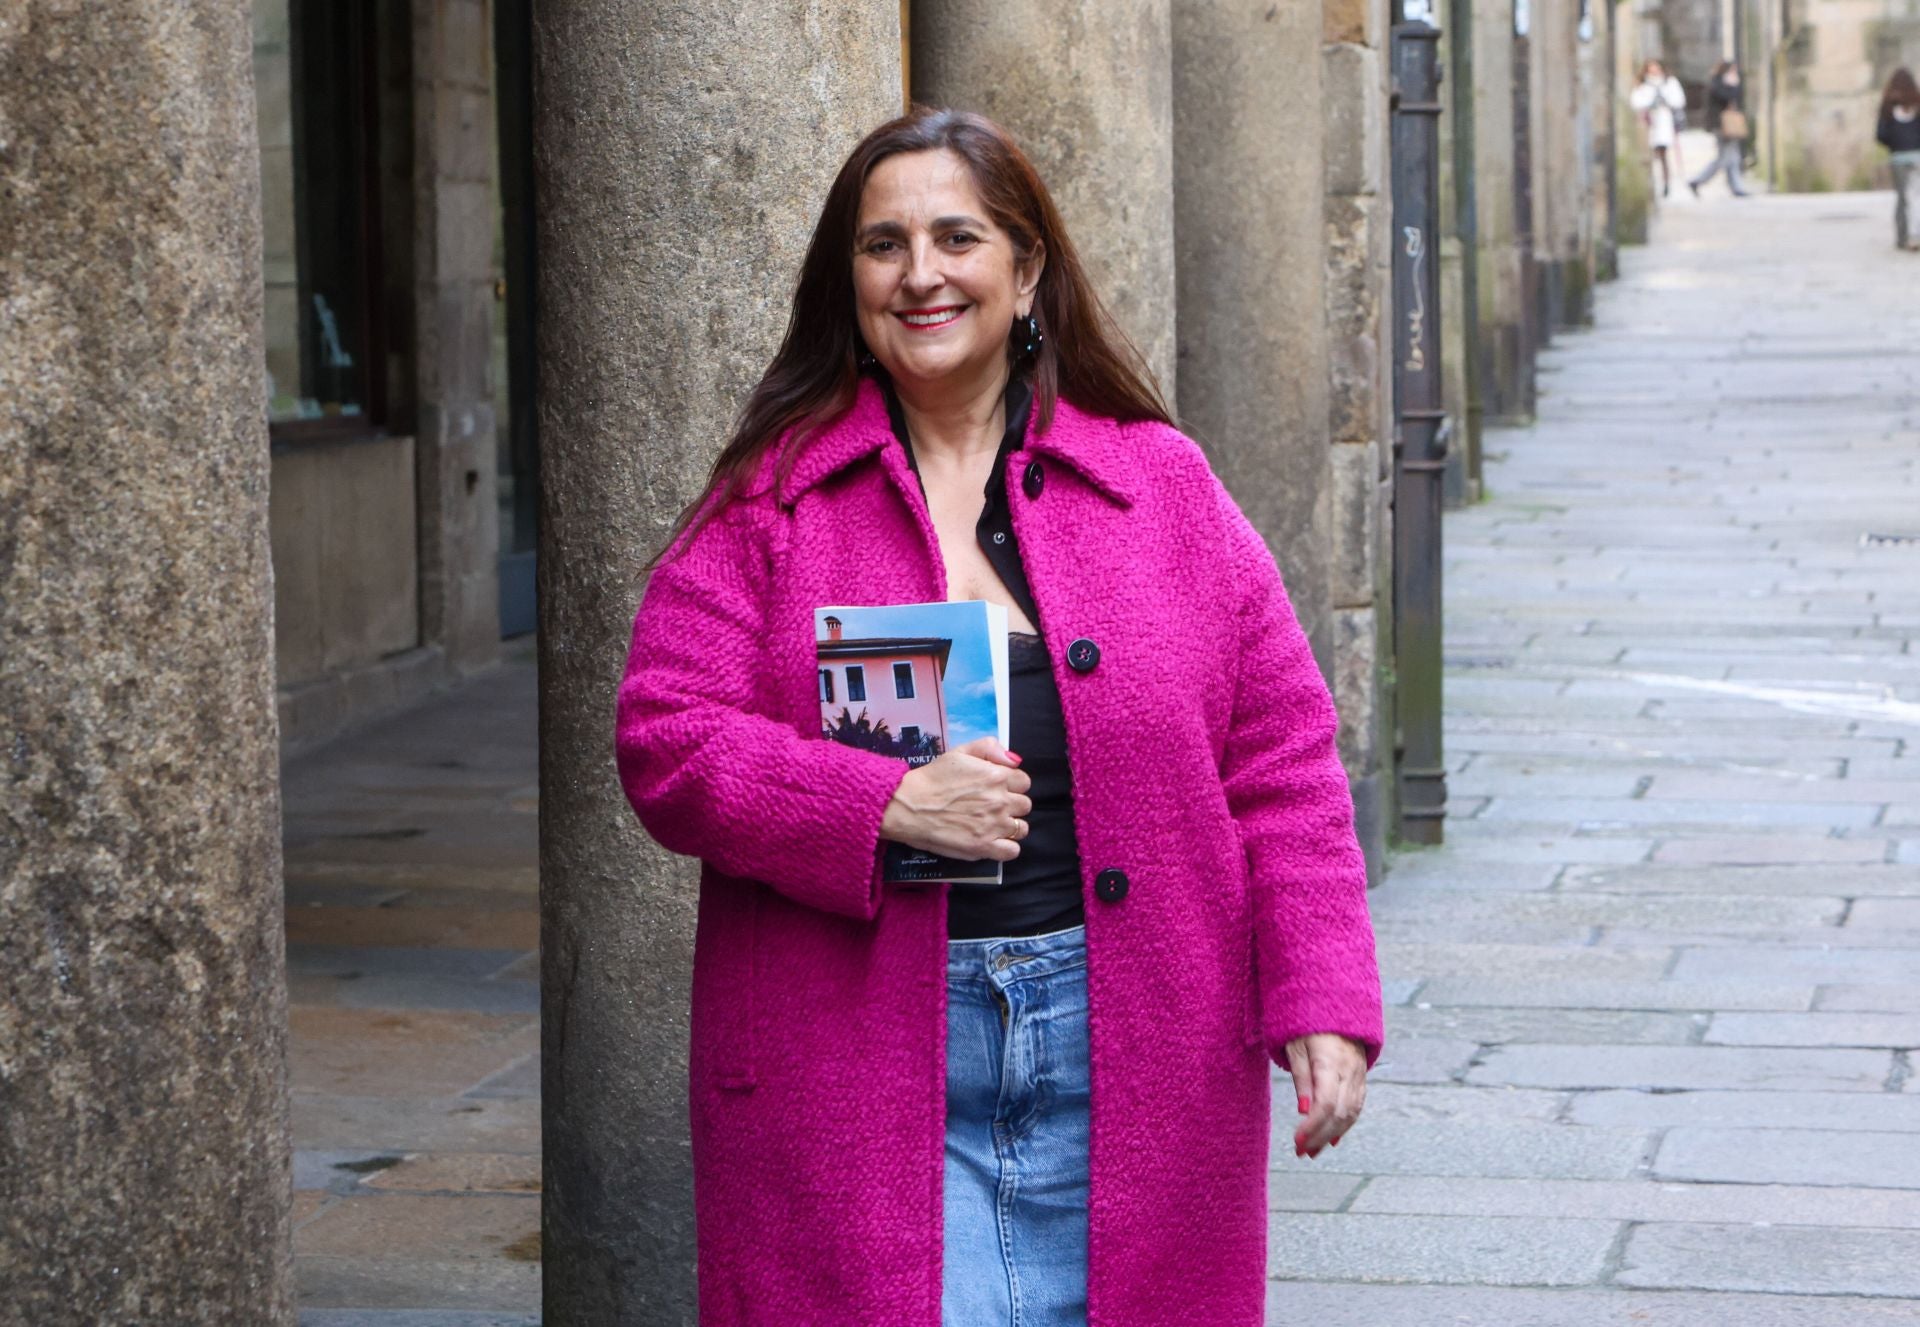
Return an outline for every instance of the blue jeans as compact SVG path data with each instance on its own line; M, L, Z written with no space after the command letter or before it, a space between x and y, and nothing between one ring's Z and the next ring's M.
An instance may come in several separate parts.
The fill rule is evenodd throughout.
M944 1178L943 1327L1085 1327L1087 1316L1090 1062L1084 925L1039 936L948 941L947 1105Z

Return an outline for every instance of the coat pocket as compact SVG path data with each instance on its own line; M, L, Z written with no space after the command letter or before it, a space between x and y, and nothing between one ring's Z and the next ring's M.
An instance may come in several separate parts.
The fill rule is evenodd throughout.
M762 885L752 881L733 880L721 914L725 923L714 930L712 951L704 956L706 971L696 976L710 1032L702 1034L710 1078L714 1088L731 1091L750 1091L756 1086L757 960L757 935Z

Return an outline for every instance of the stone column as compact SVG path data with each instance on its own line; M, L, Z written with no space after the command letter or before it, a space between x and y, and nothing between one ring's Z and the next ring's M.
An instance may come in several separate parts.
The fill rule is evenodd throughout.
M1532 350L1527 338L1525 259L1516 224L1519 161L1516 157L1514 0L1474 0L1473 48L1476 190L1480 253L1478 268L1479 362L1485 417L1497 423L1519 423L1530 419L1533 411Z
M1009 129L1035 162L1103 299L1157 376L1170 404L1175 394L1175 304L1170 22L1168 0L1065 0L1039 5L1011 0L928 0L913 7L911 34L912 95L916 102L980 111Z
M1391 585L1392 397L1390 376L1392 287L1390 261L1391 201L1388 192L1388 0L1324 0L1322 8L1321 96L1325 141L1325 311L1329 340L1330 501L1336 516L1329 584L1334 668L1333 691L1341 718L1340 747L1353 787L1360 834L1372 875L1379 872L1391 810L1390 690L1384 680L1391 653Z
M1590 277L1585 269L1582 240L1586 217L1586 145L1581 130L1582 91L1578 55L1577 14L1572 3L1533 5L1531 44L1535 243L1540 282L1539 333L1543 344L1554 330L1582 322Z
M412 6L415 206L413 236L418 382L416 457L418 490L422 638L440 647L456 673L492 663L499 649L498 488L492 358L492 323L495 305L494 239L499 205L494 182L490 7L486 0L441 0Z
M6 733L0 825L0 1317L41 1327L111 1323L292 1324L285 988L269 557L259 174L248 5L237 0L94 6L36 0L0 10L0 561L0 732Z
M545 1315L567 1325L695 1322L694 1235L687 1133L687 1015L696 884L693 866L650 845L623 798L613 763L614 700L643 583L641 569L682 506L698 492L735 414L779 342L801 257L833 173L863 133L901 109L899 5L893 0L857 0L823 13L805 0L741 4L705 0L664 8L637 0L548 0L535 23L543 491L540 561L541 811Z
M1320 21L1311 6L1229 9L1201 0L1176 0L1172 8L1175 222L1182 420L1279 559L1292 601L1324 671L1331 673L1334 646L1329 587L1335 528L1365 519L1370 488L1340 494L1355 510L1335 510L1330 486L1324 253L1324 134L1319 73Z

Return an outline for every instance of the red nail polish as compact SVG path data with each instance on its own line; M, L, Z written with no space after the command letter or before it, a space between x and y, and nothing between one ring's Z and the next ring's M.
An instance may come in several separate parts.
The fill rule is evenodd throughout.
M1008 758L1013 764L1017 766L1022 763L1022 758L1014 752L1008 751L1007 754Z
M1298 1112L1303 1115L1310 1113L1311 1104L1309 1098L1302 1096L1297 1099L1298 1103Z
M1330 1140L1330 1146L1337 1147L1340 1140L1337 1136Z

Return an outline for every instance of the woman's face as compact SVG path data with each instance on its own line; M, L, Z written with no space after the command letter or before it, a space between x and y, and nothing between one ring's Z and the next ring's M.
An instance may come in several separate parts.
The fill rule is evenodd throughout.
M880 162L869 175L862 195L853 262L857 318L866 346L897 382L922 384L992 378L1002 371L1012 322L1030 311L1042 264L1038 254L1021 269L1009 234L991 220L964 160L948 149L897 154Z
M1664 80L1665 74L1664 68L1657 62L1649 62L1646 68L1646 79L1654 81Z

